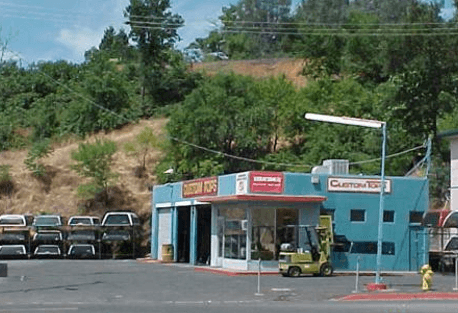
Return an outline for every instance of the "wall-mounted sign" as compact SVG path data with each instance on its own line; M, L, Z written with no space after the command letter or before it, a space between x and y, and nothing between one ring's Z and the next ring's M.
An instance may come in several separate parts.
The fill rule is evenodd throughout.
M240 173L236 174L236 194L247 194L248 192L248 172L244 172L246 173Z
M328 192L345 192L368 193L380 193L381 179L351 178L328 177L327 184L327 188ZM384 193L391 193L391 180L387 179L384 180L385 186Z
M284 187L284 178L283 173L279 172L250 172L250 193L283 193Z
M205 178L188 181L183 182L182 187L182 197L187 198L201 196L205 196L216 195L218 191L218 177L211 177L209 178Z

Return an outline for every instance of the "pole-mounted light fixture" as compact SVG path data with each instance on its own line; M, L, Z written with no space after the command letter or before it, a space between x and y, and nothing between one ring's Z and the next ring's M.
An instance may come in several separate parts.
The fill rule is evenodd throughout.
M382 146L381 173L380 196L378 231L377 249L376 270L376 278L375 283L379 284L381 280L380 278L382 249L383 227L384 198L385 180L385 165L386 143L386 122L380 121L346 117L341 117L309 113L305 113L305 119L311 120L334 123L350 125L373 128L382 128Z

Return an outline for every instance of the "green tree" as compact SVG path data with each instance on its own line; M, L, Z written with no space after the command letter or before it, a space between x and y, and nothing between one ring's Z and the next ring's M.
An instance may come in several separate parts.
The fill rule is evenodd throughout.
M50 139L43 139L34 143L28 152L27 156L24 162L27 168L31 171L34 176L38 177L42 177L46 175L46 169L43 164L40 163L39 160L47 156L52 152L52 148L50 144Z
M73 96L59 117L59 131L61 134L72 133L80 135L84 135L90 132L101 130L109 130L124 124L129 121L138 119L142 114L141 104L133 100L135 91L133 91L132 82L127 79L126 75L122 71L117 69L116 63L111 61L105 54L97 54L91 61L83 66L80 72L81 81L74 81L69 84Z
M118 175L111 170L113 156L117 150L115 142L111 141L104 141L97 139L94 144L87 143L83 143L79 145L77 150L72 150L71 157L76 163L71 166L80 176L92 178L92 182L89 184L80 185L78 188L79 195L85 198L93 197L100 193L105 204L108 200L108 188L113 185Z
M146 169L146 164L147 158L150 153L154 149L159 148L161 143L151 128L145 127L140 134L135 137L135 141L126 143L124 146L124 150L129 154L135 156L139 162L139 166L137 167L135 172L138 177L142 176Z
M140 55L142 86L151 93L149 94L154 98L159 95L157 88L161 81L163 72L165 67L169 61L169 56L168 51L172 50L175 44L179 39L178 30L184 23L184 19L179 15L170 13L170 0L165 0L161 1L157 0L130 0L130 4L126 8L125 15L131 28L130 37L135 43Z
M180 178L188 178L236 172L254 168L253 164L242 160L223 157L226 154L253 159L257 159L269 153L272 146L272 128L270 124L272 111L267 109L262 103L265 99L261 99L259 90L255 82L250 78L234 75L219 75L207 80L187 97L183 103L172 115L167 127L169 135L177 140L171 142L161 169L170 167L174 168L176 173L180 173ZM192 146L180 143L181 140L221 152L216 154L208 151L203 151ZM157 175L161 176L159 170Z
M283 42L286 37L282 32L287 33L290 29L288 25L290 18L291 0L241 0L237 3L229 6L222 9L223 13L219 18L223 25L219 30L210 32L207 38L198 38L190 47L199 47L204 53L215 52L224 52L232 59L243 59L265 57L281 55Z
M135 54L134 52L134 48L130 46L128 34L123 30L125 29L120 29L117 34L113 26L109 26L105 31L98 48L94 47L85 52L85 58L86 62L90 62L96 55L101 53L106 55L110 58L115 58L127 62L134 58Z

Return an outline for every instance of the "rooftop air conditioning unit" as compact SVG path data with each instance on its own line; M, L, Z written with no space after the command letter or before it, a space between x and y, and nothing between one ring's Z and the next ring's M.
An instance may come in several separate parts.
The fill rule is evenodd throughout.
M340 159L332 159L328 160L324 160L323 162L323 166L325 166L329 168L330 169L329 174L334 175L348 175L349 173L349 162L348 160Z

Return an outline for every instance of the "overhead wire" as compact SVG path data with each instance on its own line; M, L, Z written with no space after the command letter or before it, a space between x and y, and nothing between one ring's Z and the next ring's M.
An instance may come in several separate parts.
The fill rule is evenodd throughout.
M359 28L361 29L333 28L307 28L295 30L290 28L274 27L270 29L256 26L249 27L245 26L235 27L228 27L216 28L219 33L242 33L267 35L280 35L303 36L307 35L318 36L331 36L354 37L376 37L390 37L413 36L419 36L423 37L434 36L453 36L458 35L458 28L445 27L439 28L417 28L405 29L401 28L373 29ZM183 27L188 25L186 24L150 22L140 22L135 21L131 22L125 22L132 27L138 27L144 29L157 30L170 28ZM276 24L272 24L271 25L276 26Z
M387 156L384 158L391 158L395 157L411 152L424 148L426 148L425 144L406 150L396 153ZM371 163L374 162L379 161L383 158L380 157L378 158L377 158L361 161L354 162L350 162L349 165L359 165L367 163Z
M299 168L310 168L315 165L304 164L286 163L266 161L262 160L257 160L234 155L223 152L198 145L172 136L166 135L168 139L197 149L237 160L260 164L288 167ZM125 117L111 110L100 105L91 99L85 96L80 93L75 91L71 88L55 79L51 76L44 72L37 68L37 70L40 74L51 80L55 83L69 91L82 99L87 101L96 107L122 119L127 122L132 122ZM425 147L425 145L421 145L413 148L390 155L386 156L386 158L391 158L414 151ZM373 159L349 163L349 165L358 165L373 162L377 162L381 160L380 158ZM19 55L13 51L9 50L13 54L14 54L19 58L25 63L30 64Z
M306 35L323 35L324 30L330 35L342 35L349 36L362 35L366 36L371 35L383 36L390 35L404 36L421 35L454 35L458 34L458 29L450 28L442 28L438 29L432 28L424 29L412 28L410 33L362 33L377 30L375 29L351 29L333 28L323 29L322 26L359 26L384 26L419 25L423 26L440 25L444 25L444 23L417 23L363 24L314 23L278 22L230 21L234 24L244 24L244 27L228 27L219 31L227 33L244 32L263 34ZM186 26L182 24L155 22L153 20L167 20L171 17L144 16L130 15L129 25L149 29L154 29L158 30L168 26L171 27ZM174 137L168 137L172 140L205 151L244 161L271 165L293 167L312 167L312 165L282 163L256 160L232 155L219 151L200 146ZM100 105L70 88L47 74L39 70L41 74L52 80L57 84L83 99L91 103L98 108L108 112L128 121L125 117L120 115L115 112ZM278 27L279 25L302 26L321 26L321 28L310 28L308 32L285 32L282 30L291 30L287 28ZM267 31L258 27L256 30L253 26L250 30L243 29L250 23L254 25L271 25L278 28L274 31ZM53 20L45 17L47 16L62 17L68 17L69 15L57 13L41 12L34 11L33 14L44 17L42 19ZM0 5L7 5L15 7L34 9L44 9L44 7L15 4L0 2ZM415 148L387 156L389 158L413 151L425 146L420 146ZM377 158L369 160L349 163L353 165L379 161L382 158ZM416 33L419 31L432 31L430 30L449 31L447 34L437 33ZM394 31L393 30L405 31L405 29L388 29L384 30ZM9 9L10 12L19 13L16 9ZM355 32L343 34L341 30L348 31ZM31 18L24 16L14 16L20 18ZM62 20L54 19L53 21L65 22ZM65 10L56 9L57 11L66 12ZM331 31L338 31L341 33L332 33ZM30 19L40 19L37 16ZM139 18L148 20L135 20ZM70 14L74 16L74 11ZM88 15L85 11L83 14ZM21 58L26 63L27 61Z
M95 13L87 12L78 12L57 8L48 8L37 6L0 2L0 5L7 6L13 8L4 8L0 11L0 15L10 17L14 17L24 19L37 19L58 22L68 22L68 18L76 19L78 15L85 18L89 15L96 15ZM440 22L402 23L363 23L359 24L351 23L320 23L308 22L258 21L239 20L237 21L221 21L221 23L228 22L233 25L242 25L249 26L250 24L266 26L270 25L278 27L279 25L288 26L301 26L308 27L312 32L317 31L321 32L326 30L322 28L310 28L310 26L315 26L326 27L337 30L343 27L357 27L370 26L381 27L388 26L393 27L406 26L423 26L446 25L454 25L458 26L458 23ZM141 26L153 25L156 23L151 21L164 21L169 19L174 16L165 17L150 15L151 16L130 15L125 16L129 19L129 23ZM438 31L457 30L452 27L437 29L431 28L426 29L429 31L437 30ZM190 26L189 22L182 24L170 24L167 26ZM229 29L224 32L238 32L238 28ZM352 29L352 31L366 32L371 30L357 29ZM202 20L192 23L195 25L205 22ZM411 31L421 31L419 28L415 28ZM4 14L5 11L15 14ZM35 15L31 17L23 14L28 14ZM296 35L296 33L288 33L286 34ZM55 19L57 18L64 18L65 20ZM24 9L30 9L25 12ZM41 19L35 16L41 16ZM205 23L209 23L206 19ZM389 30L395 30L392 28ZM157 29L153 27L152 29Z

